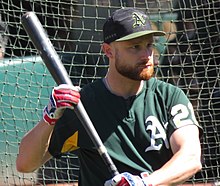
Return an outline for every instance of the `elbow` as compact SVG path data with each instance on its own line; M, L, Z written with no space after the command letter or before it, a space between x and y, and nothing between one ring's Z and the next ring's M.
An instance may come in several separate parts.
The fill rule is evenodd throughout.
M193 158L192 158L190 162L189 160L189 166L191 170L192 175L194 175L198 172L202 170L202 166L201 159L197 156Z
M196 173L202 170L202 164L200 160L198 160L195 164L195 173Z
M37 157L30 156L26 156L23 154L18 154L16 161L16 168L18 172L25 173L29 173L33 172L39 168L41 166L47 161L50 159L51 155L48 153L47 152L46 156L45 156L41 159L37 159Z
M31 165L25 162L27 161L23 161L18 158L17 157L16 164L16 168L18 172L23 173L30 173L34 171L36 170L32 167L29 166Z
M18 172L23 173L30 173L33 172L29 170L24 167L17 164L16 163L16 168Z
M201 154L201 150L200 148L199 153L197 153L194 155L195 161L195 167L196 173L202 170Z
M18 163L16 163L16 168L18 172L23 173L30 173L35 171L35 169L31 169Z
M18 172L23 173L29 173L32 171L30 171L24 166L19 163L16 163L16 168Z

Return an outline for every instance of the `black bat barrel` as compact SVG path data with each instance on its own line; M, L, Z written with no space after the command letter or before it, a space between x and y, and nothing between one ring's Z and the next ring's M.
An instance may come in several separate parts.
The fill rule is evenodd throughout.
M27 13L23 15L21 20L23 25L25 29L32 41L35 47L38 51L48 69L52 75L55 81L58 85L61 84L69 84L71 85L72 83L61 61L50 40L38 18L34 12L27 12Z
M38 18L34 12L28 12L22 16L22 24L27 32L35 47L38 51L46 66L49 71L57 84L67 84L72 85L72 82L67 73L61 61L50 40ZM99 153L109 170L112 176L119 174L118 170L110 157L97 132L94 127L94 126L89 117L81 101L77 105L74 110L77 116L80 120L84 127L97 149Z

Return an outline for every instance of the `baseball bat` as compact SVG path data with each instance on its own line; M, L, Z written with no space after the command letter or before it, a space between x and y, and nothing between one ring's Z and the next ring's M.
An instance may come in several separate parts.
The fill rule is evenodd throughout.
M21 21L23 26L42 59L53 78L57 84L66 84L73 85L71 80L69 76L60 59L43 27L38 18L34 12L27 12L22 16ZM97 149L99 153L109 170L112 176L119 174L119 173L116 167L108 153L96 130L87 113L81 101L79 101L74 110L77 116L83 125L86 131Z

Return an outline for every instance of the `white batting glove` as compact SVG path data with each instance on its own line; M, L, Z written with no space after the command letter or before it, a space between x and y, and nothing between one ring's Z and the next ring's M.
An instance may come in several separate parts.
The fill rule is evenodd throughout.
M145 180L138 176L135 176L127 172L123 172L125 173L122 173L113 177L112 179L108 180L104 183L104 186L152 186L151 184L147 184L146 180ZM141 176L146 177L148 175L150 175L146 172L145 172L141 174Z
M79 93L80 89L79 87L73 86L66 84L62 84L57 87L54 87L50 96L48 105L44 108L43 113L43 117L44 121L50 125L55 125L56 121L61 117L63 113L66 108L74 109L74 106L77 105L80 99L80 95Z
M149 175L149 173L147 172L142 172L141 175L142 180L145 185L148 186L153 186L153 184L149 183L147 179L147 178Z

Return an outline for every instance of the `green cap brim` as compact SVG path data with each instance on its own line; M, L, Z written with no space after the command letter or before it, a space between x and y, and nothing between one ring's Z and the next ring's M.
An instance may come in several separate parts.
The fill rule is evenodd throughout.
M140 37L146 35L152 34L154 36L164 36L165 34L165 32L161 31L152 31L146 30L148 31L142 31L133 33L123 37L116 40L114 41L124 41Z

